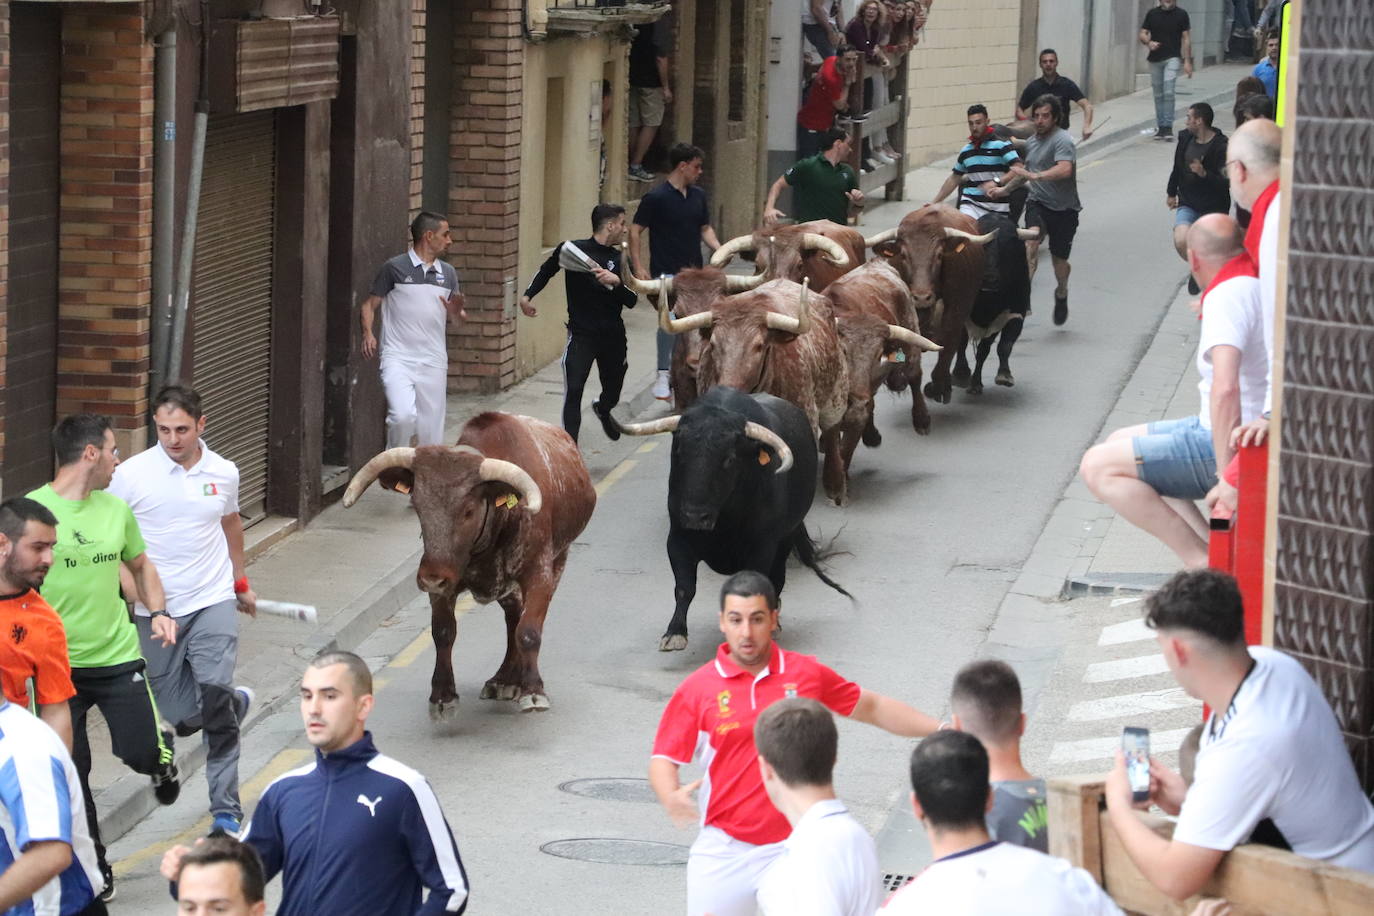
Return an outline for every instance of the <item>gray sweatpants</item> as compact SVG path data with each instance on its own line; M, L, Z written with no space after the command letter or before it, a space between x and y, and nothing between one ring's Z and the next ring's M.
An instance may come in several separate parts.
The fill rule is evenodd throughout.
M149 679L161 714L181 737L203 729L208 752L206 769L211 814L226 814L242 819L238 784L239 718L232 684L237 652L237 602L231 599L175 619L178 627L176 644L166 647L151 635L149 617L137 617L136 621Z

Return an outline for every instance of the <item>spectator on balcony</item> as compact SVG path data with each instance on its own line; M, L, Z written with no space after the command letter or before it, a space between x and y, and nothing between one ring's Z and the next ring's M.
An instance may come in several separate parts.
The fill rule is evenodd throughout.
M671 12L652 23L639 25L630 49L629 72L630 83L628 113L632 139L631 160L628 172L630 178L641 181L652 181L654 177L642 164L664 119L666 107L673 99L669 69L669 57L672 39Z
M985 818L994 801L989 784L989 755L976 737L959 731L941 731L923 740L911 755L912 810L927 832L934 860L908 885L897 891L879 912L883 916L936 913L946 916L962 916L987 913L1120 914L1120 909L1086 871L1060 859L1026 848L990 839Z
M823 60L834 56L837 48L842 42L842 37L835 23L837 0L804 0L801 17L803 35L813 46Z
M1197 354L1201 408L1196 415L1118 429L1084 455L1079 472L1090 490L1125 519L1166 543L1190 569L1207 565L1208 527L1194 502L1205 497L1231 458L1231 431L1258 416L1264 400L1268 353L1261 330L1259 281L1235 221L1225 214L1210 214L1199 219L1188 232L1189 267L1203 289L1201 304L1201 331Z
M797 156L801 160L815 155L821 151L821 135L834 126L836 114L847 112L849 89L855 79L858 53L842 43L834 56L827 58L813 78L798 116Z
M880 0L864 0L846 27L846 41L863 57L865 73L863 80L862 102L864 115L887 104L887 83L881 72L891 63L883 49L889 29L886 8ZM872 171L880 165L894 163L896 159L880 149L886 141L886 133L880 141L877 136L865 137L861 147L861 159L864 171Z
M1159 890L1180 901L1198 892L1212 876L1226 852L1247 841L1262 842L1335 865L1374 873L1374 808L1361 788L1338 723L1317 684L1296 660L1273 649L1245 644L1241 595L1234 580L1222 571L1201 569L1180 572L1146 600L1145 622L1153 631L1176 681L1190 695L1205 702L1213 712L1203 731L1192 786L1155 759L1150 761L1150 802L1179 819L1171 840L1158 835L1134 814L1131 789L1121 753L1106 783L1106 798L1111 824L1128 855L1145 878Z

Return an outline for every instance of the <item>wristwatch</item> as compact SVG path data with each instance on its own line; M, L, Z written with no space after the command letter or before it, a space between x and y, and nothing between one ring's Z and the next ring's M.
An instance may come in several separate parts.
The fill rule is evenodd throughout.
M158 618L160 616L164 616L170 618L169 612L164 609L150 612L150 620Z

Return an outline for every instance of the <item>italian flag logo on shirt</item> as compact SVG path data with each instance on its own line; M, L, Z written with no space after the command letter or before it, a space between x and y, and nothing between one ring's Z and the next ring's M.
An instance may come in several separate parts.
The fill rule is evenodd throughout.
M215 483L208 483L203 485L203 495L208 496L215 496L220 494Z

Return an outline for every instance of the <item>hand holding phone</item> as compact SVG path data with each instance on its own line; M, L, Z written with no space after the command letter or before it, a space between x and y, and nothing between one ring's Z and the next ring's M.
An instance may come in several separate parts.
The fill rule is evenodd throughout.
M1150 800L1150 772L1149 729L1137 727L1124 727L1122 738L1122 749L1126 764L1128 780L1132 793L1132 802L1144 802Z

